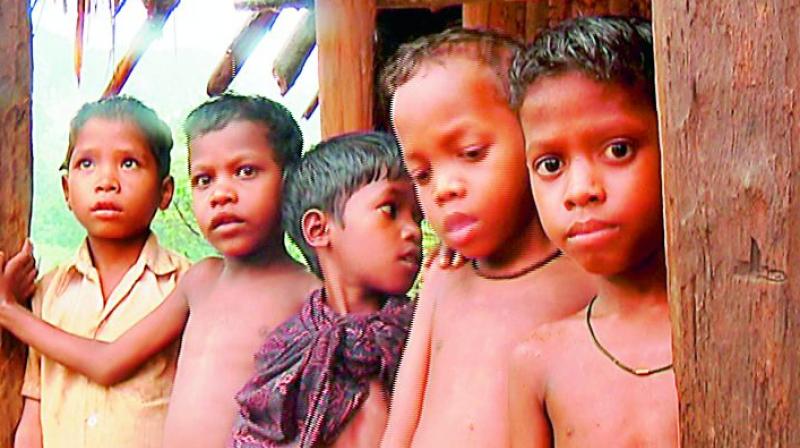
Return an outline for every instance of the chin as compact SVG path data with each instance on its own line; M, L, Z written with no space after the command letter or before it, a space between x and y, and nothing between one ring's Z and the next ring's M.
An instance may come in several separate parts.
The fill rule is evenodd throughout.
M106 227L108 228L87 228L87 234L93 238L107 240L132 240L145 234L148 229L132 231L128 229L116 229Z
M214 247L223 257L242 258L247 257L257 252L257 249L253 247L253 245L234 242L225 242L221 244L215 244Z
M500 249L491 241L487 241L487 239L476 236L471 241L466 244L452 244L446 240L442 242L449 248L459 253L465 257L472 259L489 257Z
M411 281L395 282L388 284L384 285L379 289L382 294L389 296L402 296L406 294L411 288L413 284L413 278Z
M566 255L570 256L582 269L591 274L597 275L605 277L610 277L625 272L628 268L627 263L622 263L617 259L605 256L589 255L577 255L566 252Z

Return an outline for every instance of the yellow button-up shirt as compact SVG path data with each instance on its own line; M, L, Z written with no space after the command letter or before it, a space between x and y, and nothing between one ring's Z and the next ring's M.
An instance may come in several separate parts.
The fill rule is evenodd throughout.
M42 436L44 448L155 448L161 446L164 421L176 367L178 345L177 341L146 362L131 378L110 387L100 385L31 349L29 354L22 394L27 397L40 400ZM39 286L33 300L33 311L45 321L72 334L103 341L113 341L158 306L175 287L178 279L189 266L188 261L160 247L155 236L151 234L137 260L104 303L97 271L93 265L86 242L82 245L74 259L51 272Z

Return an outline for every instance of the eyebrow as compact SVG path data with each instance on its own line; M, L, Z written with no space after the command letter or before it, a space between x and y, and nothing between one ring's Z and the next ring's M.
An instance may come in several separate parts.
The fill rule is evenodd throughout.
M647 126L635 120L627 119L603 119L599 120L589 120L589 125L582 125L571 128L575 131L569 134L574 135L578 134L583 135L589 134L590 137L600 135L607 136L602 138L592 138L595 140L606 140L610 135L621 136L640 137L647 134L648 130ZM540 132L530 139L526 139L525 146L526 154L534 149L542 151L548 151L562 146L563 137L566 133Z

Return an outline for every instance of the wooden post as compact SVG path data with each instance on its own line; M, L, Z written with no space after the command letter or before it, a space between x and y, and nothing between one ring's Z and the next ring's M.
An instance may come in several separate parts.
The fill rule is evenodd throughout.
M664 184L669 293L672 316L675 369L680 401L682 447L795 447L800 445L800 271L800 120L796 110L800 101L800 43L797 37L797 16L800 0L768 0L760 2L731 2L723 0L654 1L656 66Z
M649 0L495 0L491 1L475 0L468 0L463 5L463 25L468 28L478 28L491 29L505 33L528 42L532 41L541 29L558 23L571 17L586 15L600 15L611 14L650 17L650 9Z
M319 74L319 93L321 116L322 137L326 138L341 133L372 129L373 125L373 78L374 40L376 9L375 0L316 0L316 19Z
M465 3L462 8L463 13L463 26L466 28L475 28L490 29L502 32L518 38L525 38L526 18L526 6L525 2L518 2L499 0L498 1Z
M0 250L10 254L20 249L23 240L28 234L31 210L32 186L31 103L32 68L31 45L31 29L27 2L9 2L0 9L0 53L4 62L0 65L0 138L2 142L0 166ZM0 447L12 447L13 434L21 409L20 387L25 364L25 347L8 333L0 330Z

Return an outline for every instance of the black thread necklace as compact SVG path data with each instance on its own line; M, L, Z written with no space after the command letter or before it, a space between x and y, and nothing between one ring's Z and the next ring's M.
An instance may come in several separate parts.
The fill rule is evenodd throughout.
M476 259L471 259L471 264L477 275L483 278L491 280L505 280L517 278L543 267L562 255L562 251L557 249L556 251L528 266L524 267L517 271L508 274L496 275L492 275L481 272Z
M598 296L594 296L589 304L586 315L586 320L589 331L595 346L608 358L616 365L623 370L637 376L643 377L666 371L672 369L673 363L653 369L639 368L632 368L623 363L615 357L604 347L602 345L597 338L591 323L591 315L593 306Z

